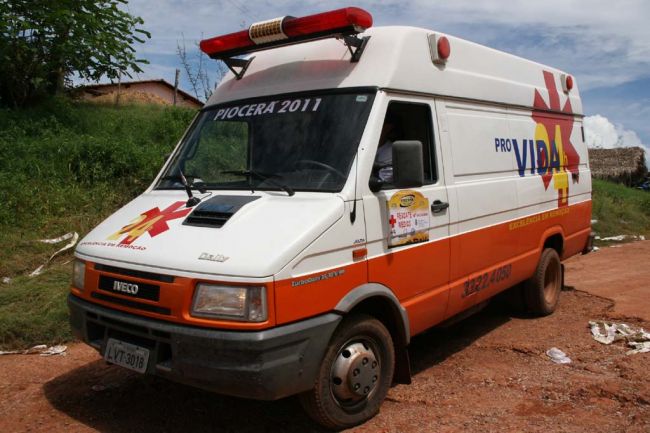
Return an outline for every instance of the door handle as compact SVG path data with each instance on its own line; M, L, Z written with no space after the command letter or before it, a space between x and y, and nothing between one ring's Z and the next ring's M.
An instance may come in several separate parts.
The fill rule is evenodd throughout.
M431 209L432 213L439 213L448 208L449 207L449 203L447 202L443 202L439 200L435 200L431 206Z

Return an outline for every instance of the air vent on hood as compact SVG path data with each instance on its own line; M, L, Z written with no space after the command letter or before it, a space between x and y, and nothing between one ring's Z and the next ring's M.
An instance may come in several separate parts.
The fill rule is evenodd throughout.
M216 196L199 204L183 223L185 225L220 228L228 221L230 217L238 211L245 205L259 198L259 196Z

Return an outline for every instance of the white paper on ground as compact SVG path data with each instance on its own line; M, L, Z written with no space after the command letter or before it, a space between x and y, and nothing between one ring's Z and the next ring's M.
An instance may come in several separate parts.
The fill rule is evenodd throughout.
M58 250L49 257L46 262L41 265L28 275L32 277L40 275L53 258L59 254L73 247L77 243L79 236L77 232L71 232L56 238L48 239L42 239L38 241L44 243L53 244L58 243L70 239L70 242L63 247Z
M625 353L628 355L650 352L650 333L646 332L643 328L630 326L624 323L617 323L601 321L589 321L592 337L597 341L603 344L610 344L616 341L623 340L627 341L628 346L635 348Z
M36 345L28 349L24 350L0 351L0 355L5 355L18 354L27 355L40 354L41 356L64 355L67 350L67 346L61 345L52 346L48 347L47 345L42 344L40 345Z
M554 362L560 364L568 364L572 362L570 358L561 350L555 347L554 347L546 351L546 355Z

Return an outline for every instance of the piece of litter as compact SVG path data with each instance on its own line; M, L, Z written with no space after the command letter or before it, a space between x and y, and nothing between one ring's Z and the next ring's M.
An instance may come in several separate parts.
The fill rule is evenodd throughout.
M8 284L11 283L11 278L9 277L3 277L2 279L2 283L4 284Z
M555 347L552 348L546 351L546 355L554 362L558 364L568 364L572 362L570 358L561 350Z
M636 348L625 353L628 355L643 353L647 353L650 352L650 341L646 341L644 342L629 342L628 345Z
M24 350L0 351L0 355L5 355L16 354L27 355L40 354L41 356L64 355L67 350L67 346L61 345L53 346L49 347L46 345L40 344Z
M97 384L91 387L92 390L98 392L104 391L107 388L103 385Z
M591 224L595 224L599 221L596 219L592 219L591 222Z
M71 232L57 238L47 239L41 239L37 241L44 243L53 244L61 242L70 239L70 242L55 252L41 265L29 274L29 277L37 276L41 274L46 266L50 263L53 258L59 254L73 247L78 242L79 236L77 232Z
M601 238L600 236L595 236L595 240L608 241L620 242L627 239L636 240L645 240L645 236L641 235L618 235L616 236L605 237Z
M23 354L33 354L40 353L45 350L47 349L47 345L42 344L40 345L36 345L30 348L23 351Z
M64 235L60 236L56 238L46 239L39 239L38 242L50 244L54 244L62 242L62 241L70 239L74 237L74 234L75 233L71 232Z
M598 240L607 241L617 241L619 242L625 240L627 237L627 235L616 235L618 236L613 236L601 238Z
M589 321L592 336L595 340L603 344L609 345L616 341L625 340L629 346L635 349L626 352L627 355L650 352L650 333L646 332L643 328L637 327L633 327L624 323L617 323L601 321Z
M53 346L48 348L40 353L41 356L45 356L62 355L67 351L67 346L63 345L56 345L58 346Z

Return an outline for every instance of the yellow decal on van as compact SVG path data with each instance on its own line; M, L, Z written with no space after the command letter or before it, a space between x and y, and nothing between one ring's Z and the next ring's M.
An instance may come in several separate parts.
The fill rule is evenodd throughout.
M428 241L429 237L429 220L430 212L428 199L419 192L410 190L397 191L387 202L389 230L388 246L392 247Z
M563 207L554 210L531 216L520 219L509 223L509 230L513 230L525 227L532 224L554 218L566 215L570 213L570 207Z

